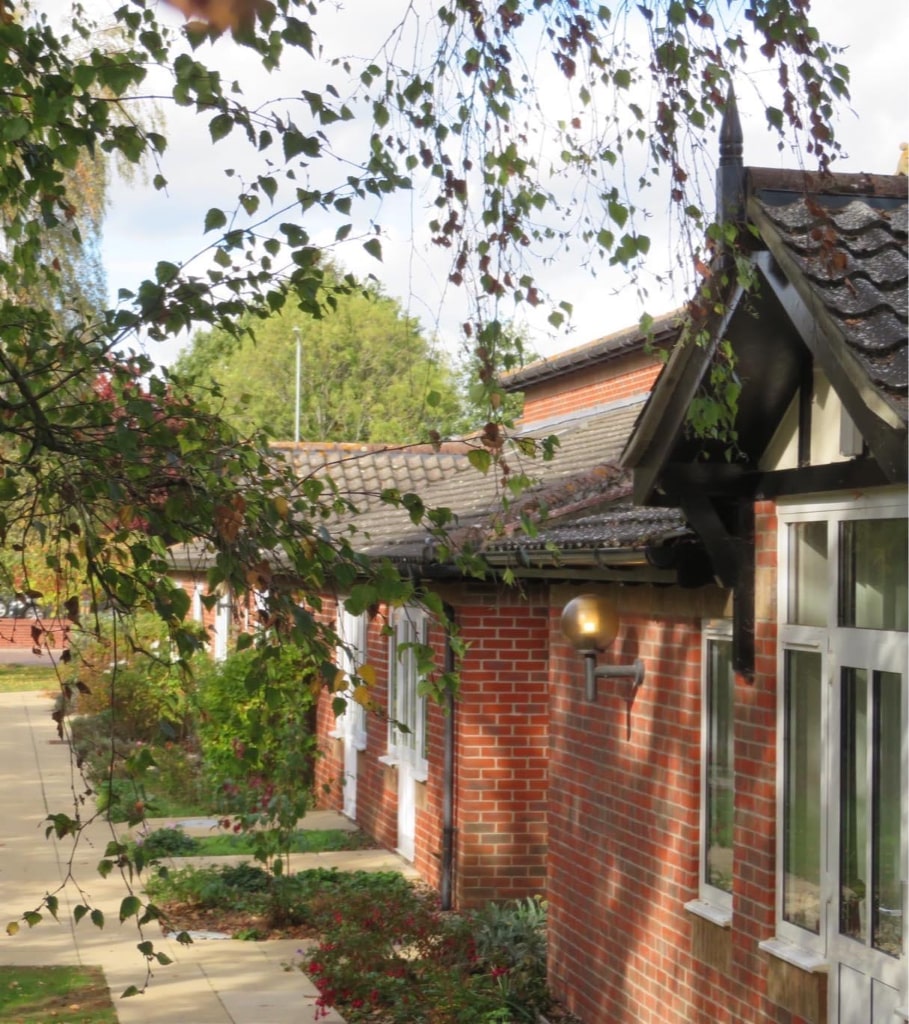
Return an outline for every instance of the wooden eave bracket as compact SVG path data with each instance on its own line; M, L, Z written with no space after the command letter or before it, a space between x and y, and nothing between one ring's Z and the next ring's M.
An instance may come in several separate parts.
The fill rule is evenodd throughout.
M740 577L741 559L737 540L730 535L718 513L712 499L702 491L694 491L680 495L680 506L687 520L699 536L708 553L717 579L722 586L731 589L735 587Z

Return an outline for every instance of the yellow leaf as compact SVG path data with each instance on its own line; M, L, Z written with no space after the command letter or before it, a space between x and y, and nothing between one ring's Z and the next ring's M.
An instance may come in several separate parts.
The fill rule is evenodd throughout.
M338 670L334 677L332 686L333 692L341 692L348 688L348 679L344 672Z
M372 709L373 703L365 686L358 686L353 692L352 697L355 702L367 709Z
M6 931L8 935L13 936L17 934L19 930L19 925L17 921L12 921L7 924Z
M276 512L281 519L287 519L289 512L289 503L286 497L280 496L276 496L273 501Z
M358 668L356 674L365 686L371 686L375 684L376 680L376 671L373 665L365 664Z

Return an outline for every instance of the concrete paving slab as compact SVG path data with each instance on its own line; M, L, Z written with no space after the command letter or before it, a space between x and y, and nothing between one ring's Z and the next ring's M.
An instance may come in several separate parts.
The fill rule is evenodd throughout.
M0 791L4 807L0 819L0 963L38 966L72 964L102 966L115 1003L120 1024L291 1024L314 1019L317 992L308 977L292 965L305 945L293 939L274 942L202 941L183 947L151 925L144 936L175 961L169 966L155 966L152 983L144 995L123 999L119 996L129 985L143 985L146 965L136 947L141 938L132 920L121 925L117 914L126 889L116 874L104 880L96 873L108 841L123 832L99 822L84 830L77 847L69 840L43 839L48 813L70 812L82 784L70 765L68 747L58 741L50 714L53 704L44 693L0 694ZM397 855L383 850L358 850L333 853L293 855L290 868L295 871L310 866L402 871L413 876L412 868ZM60 892L59 922L47 918L31 930L22 921L19 934L10 937L5 932L6 923L37 907L45 893ZM332 812L316 812L304 818L303 828L356 828L348 820ZM102 910L107 924L99 930L87 918L73 926L72 907L83 899ZM59 888L70 873L88 892L82 896L72 884ZM333 1012L319 1020L324 1024L344 1024L343 1017ZM212 863L248 861L249 857L203 859Z

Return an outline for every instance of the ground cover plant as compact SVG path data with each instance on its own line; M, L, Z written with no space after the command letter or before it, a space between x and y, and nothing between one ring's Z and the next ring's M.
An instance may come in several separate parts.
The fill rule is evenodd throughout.
M52 1020L60 1020L70 1024L117 1024L118 1020L101 967L42 966L34 967L0 966L0 1019L11 1024L45 1024Z
M320 932L320 942L300 963L318 988L317 1013L336 1007L350 1024L468 1024L532 1024L551 1004L546 984L545 904L539 900L528 900L458 915L439 911L435 898L418 889L346 893L343 903L323 897L314 899L310 912Z
M244 940L291 936L318 940L296 964L317 986L320 1013L336 1007L350 1024L522 1024L533 1021L552 1004L546 986L545 902L533 898L460 914L439 911L437 894L395 872L344 871L320 868L287 875L277 880L283 888L284 916L277 926L270 917L273 876L256 864L162 870L148 882L148 895L165 912L172 930L218 930Z
M358 892L366 892L371 899L390 892L406 891L408 884L398 872L341 871L336 869L317 868L276 877L259 864L242 863L228 866L183 867L173 870L161 865L149 878L146 888L149 897L167 918L169 929L178 932L183 930L214 929L247 938L265 938L275 934L303 937L318 934L317 910L325 898L339 906Z

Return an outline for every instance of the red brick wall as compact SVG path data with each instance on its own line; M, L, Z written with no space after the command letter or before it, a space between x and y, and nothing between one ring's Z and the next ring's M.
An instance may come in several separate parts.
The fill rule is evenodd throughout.
M35 646L35 640L32 631L33 627L38 626L42 632L37 645L42 648L49 647L51 651L59 653L66 645L67 622L55 619L43 619L37 621L31 618L0 618L0 649L18 649L29 650Z
M461 636L470 646L461 668L461 684L455 708L455 864L454 899L459 906L535 894L544 891L546 868L546 766L548 746L548 608L543 591L523 597L515 592L499 595L483 586L450 589L443 597L453 605ZM367 748L358 761L357 821L365 830L391 849L397 842L396 770L378 762L386 747L386 722L380 715L368 715ZM443 709L431 701L428 718L428 780L417 788L415 867L430 884L439 885L442 845L443 763L445 716ZM327 694L318 706L320 743L324 756L317 767L318 796L323 806L342 807L343 744L327 736L335 726ZM381 632L384 616L380 614L369 634L370 661L377 668L377 680L371 692L379 707L387 704L387 639ZM445 639L440 629L433 629L429 638L441 661Z
M653 356L642 353L637 354L599 366L590 367L529 388L526 393L522 420L526 423L550 420L558 416L601 405L650 391L654 380L663 364Z
M548 736L548 601L545 590L529 588L523 598L516 592L493 593L477 588L461 594L456 613L462 637L470 646L461 671L461 687L457 704L457 870L455 886L458 905L465 906L495 900L545 893L547 841Z
M774 935L776 738L776 525L773 505L757 505L756 584L756 669L754 682L735 681L735 805L733 915L731 932L721 933L729 946L728 968L705 961L694 936L700 922L683 905L698 896L701 678L701 619L729 615L727 597L711 588L692 592L611 589L623 614L620 634L602 662L620 664L642 657L647 675L629 711L622 697L626 680L601 680L596 704L584 700L582 659L563 644L558 628L559 609L573 592L555 588L551 624L551 709L549 914L550 980L553 990L585 1024L616 1021L622 1024L792 1024L801 1020L767 999L768 958L758 950L758 942Z

